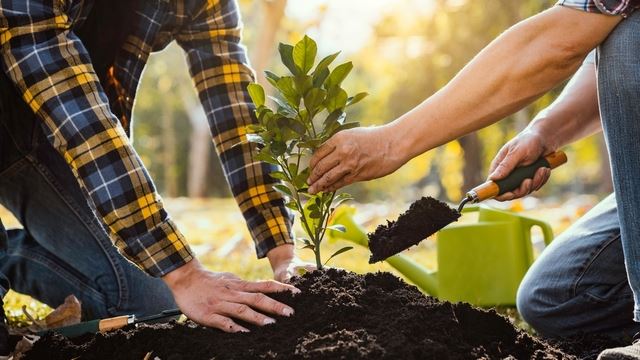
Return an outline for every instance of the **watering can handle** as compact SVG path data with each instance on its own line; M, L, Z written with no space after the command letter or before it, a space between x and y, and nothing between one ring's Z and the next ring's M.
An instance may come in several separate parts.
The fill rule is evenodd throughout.
M553 236L553 231L549 224L543 221L531 218L525 217L521 217L521 220L526 227L530 233L532 226L538 226L542 229L544 239L544 243L548 246L553 239L554 235Z

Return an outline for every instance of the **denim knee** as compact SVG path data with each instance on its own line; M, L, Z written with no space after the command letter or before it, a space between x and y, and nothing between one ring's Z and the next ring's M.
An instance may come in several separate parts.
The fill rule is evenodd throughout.
M550 311L552 306L543 302L536 298L535 294L536 288L524 280L518 288L516 300L516 307L523 320L539 333L543 335L556 335L559 329L553 329L551 323L547 317Z

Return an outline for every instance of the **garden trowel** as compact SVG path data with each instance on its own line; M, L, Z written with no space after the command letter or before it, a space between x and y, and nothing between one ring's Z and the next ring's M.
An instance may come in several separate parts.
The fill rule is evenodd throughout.
M76 324L63 327L44 330L39 332L38 335L41 336L50 331L56 332L66 337L71 338L80 336L89 333L106 332L122 328L128 325L134 325L142 323L153 323L165 319L181 315L183 313L178 309L173 309L171 310L166 310L161 313L139 318L134 315L125 315L104 319L100 319L83 322Z
M443 203L430 197L416 201L407 212L401 215L397 221L390 222L386 225L380 225L373 233L369 234L369 247L371 251L370 263L378 262L407 249L440 230L460 217L462 210L467 203L478 203L517 189L525 179L532 178L538 169L544 167L553 169L567 162L567 155L560 150L540 158L532 164L517 168L505 178L497 181L488 181L468 191L456 210Z

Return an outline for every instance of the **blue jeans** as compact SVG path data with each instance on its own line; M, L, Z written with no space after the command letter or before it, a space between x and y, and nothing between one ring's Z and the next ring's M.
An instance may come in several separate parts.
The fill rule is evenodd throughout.
M616 335L626 334L631 335L640 330L640 314L640 38L640 12L635 12L627 19L622 21L598 49L598 87L600 108L604 132L610 157L615 194L608 197L560 236L547 248L526 275L519 289L517 301L518 309L526 321L542 334L549 336L567 336L582 332L595 332Z
M80 188L65 161L52 147L44 136L39 123L5 76L0 74L0 203L14 214L25 228L5 231L0 224L0 296L4 295L9 288L29 295L53 307L60 305L68 295L73 294L82 302L83 319L93 319L125 314L148 315L176 307L171 292L161 279L150 277L124 259L113 245L103 227L88 206Z

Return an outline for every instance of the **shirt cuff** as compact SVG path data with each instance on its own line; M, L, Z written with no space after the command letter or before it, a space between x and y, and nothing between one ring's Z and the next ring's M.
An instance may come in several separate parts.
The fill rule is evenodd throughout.
M293 218L286 208L282 207L274 207L262 210L246 222L248 226L255 243L257 256L259 258L264 258L271 249L284 244L294 244L294 237L292 231L292 226Z
M172 220L168 219L159 225L146 234L136 239L127 240L126 245L120 249L125 256L142 270L154 277L161 277L191 261L195 257L192 251L189 247L183 235L181 234Z

